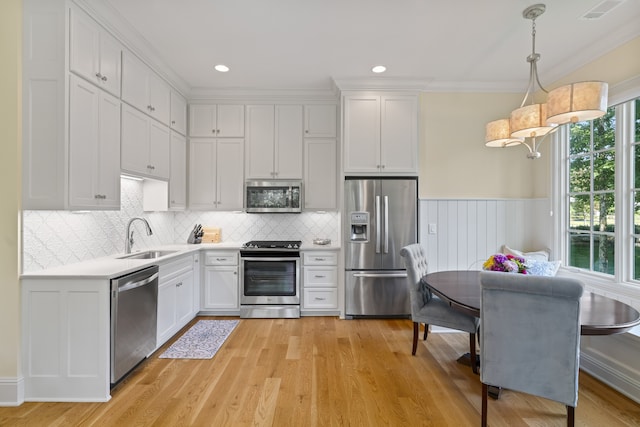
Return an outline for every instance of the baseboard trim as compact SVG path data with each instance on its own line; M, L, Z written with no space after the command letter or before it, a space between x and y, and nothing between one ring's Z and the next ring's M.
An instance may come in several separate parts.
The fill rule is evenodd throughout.
M640 381L627 375L613 366L605 363L597 358L585 352L581 352L580 357L580 369L596 378L636 402L640 404Z
M0 378L0 406L20 406L24 401L24 378Z

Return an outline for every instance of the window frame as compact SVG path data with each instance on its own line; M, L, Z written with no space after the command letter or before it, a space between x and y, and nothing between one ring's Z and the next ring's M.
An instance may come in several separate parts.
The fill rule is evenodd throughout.
M592 283L616 286L620 289L620 284L627 284L633 287L634 294L640 290L640 279L633 279L634 251L634 239L640 235L634 235L634 216L633 212L634 196L634 145L640 150L640 143L635 145L634 137L634 103L640 96L640 78L632 90L621 91L610 96L609 105L615 107L616 123L614 156L615 154L615 215L614 274L601 273L590 269L569 266L569 170L570 166L569 143L570 125L562 126L551 138L551 187L550 191L552 212L551 228L553 232L551 246L553 251L564 265L563 269L578 273L589 279Z

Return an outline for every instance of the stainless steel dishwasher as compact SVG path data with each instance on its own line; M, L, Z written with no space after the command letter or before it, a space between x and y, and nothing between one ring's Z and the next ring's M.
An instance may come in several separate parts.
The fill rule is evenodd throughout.
M149 355L156 348L157 312L158 278L158 266L152 266L111 280L111 383L115 384L126 374Z

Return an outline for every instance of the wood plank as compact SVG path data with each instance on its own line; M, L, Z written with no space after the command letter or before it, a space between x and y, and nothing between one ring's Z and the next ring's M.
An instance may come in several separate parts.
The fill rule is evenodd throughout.
M26 402L21 407L0 407L0 425L23 426L77 425L90 426L267 425L337 426L342 425L405 425L446 426L477 425L480 419L481 389L479 378L467 367L456 362L457 357L468 350L468 335L464 333L431 333L427 341L420 340L416 356L411 356L412 323L405 319L340 320L332 317L306 317L299 319L243 319L213 360L161 359L157 358L179 335L175 337L136 369L120 384L112 390L112 399L105 403ZM576 424L582 426L623 426L640 425L640 405L586 374L580 373L579 403L576 412ZM489 400L489 423L493 426L531 425L566 426L565 407L558 403L505 389L499 401Z

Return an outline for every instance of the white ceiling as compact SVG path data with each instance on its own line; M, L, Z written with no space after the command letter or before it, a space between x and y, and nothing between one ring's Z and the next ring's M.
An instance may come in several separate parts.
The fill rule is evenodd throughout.
M146 45L141 52L151 61L161 62L190 94L220 90L333 92L336 81L339 87L358 81L375 86L404 85L429 90L514 90L524 92L528 77L527 57L531 52L531 21L522 18L522 11L535 2L529 0L171 0L83 0L88 7L110 21L124 19L112 29L129 38L133 34ZM543 56L538 64L542 85L557 80L595 58L640 34L640 0L606 0L610 4L620 4L596 21L580 18L603 0L547 0L545 13L537 19L536 50ZM369 71L376 64L386 64L388 71L381 77ZM231 71L223 74L213 70L213 66L220 63L230 66Z

